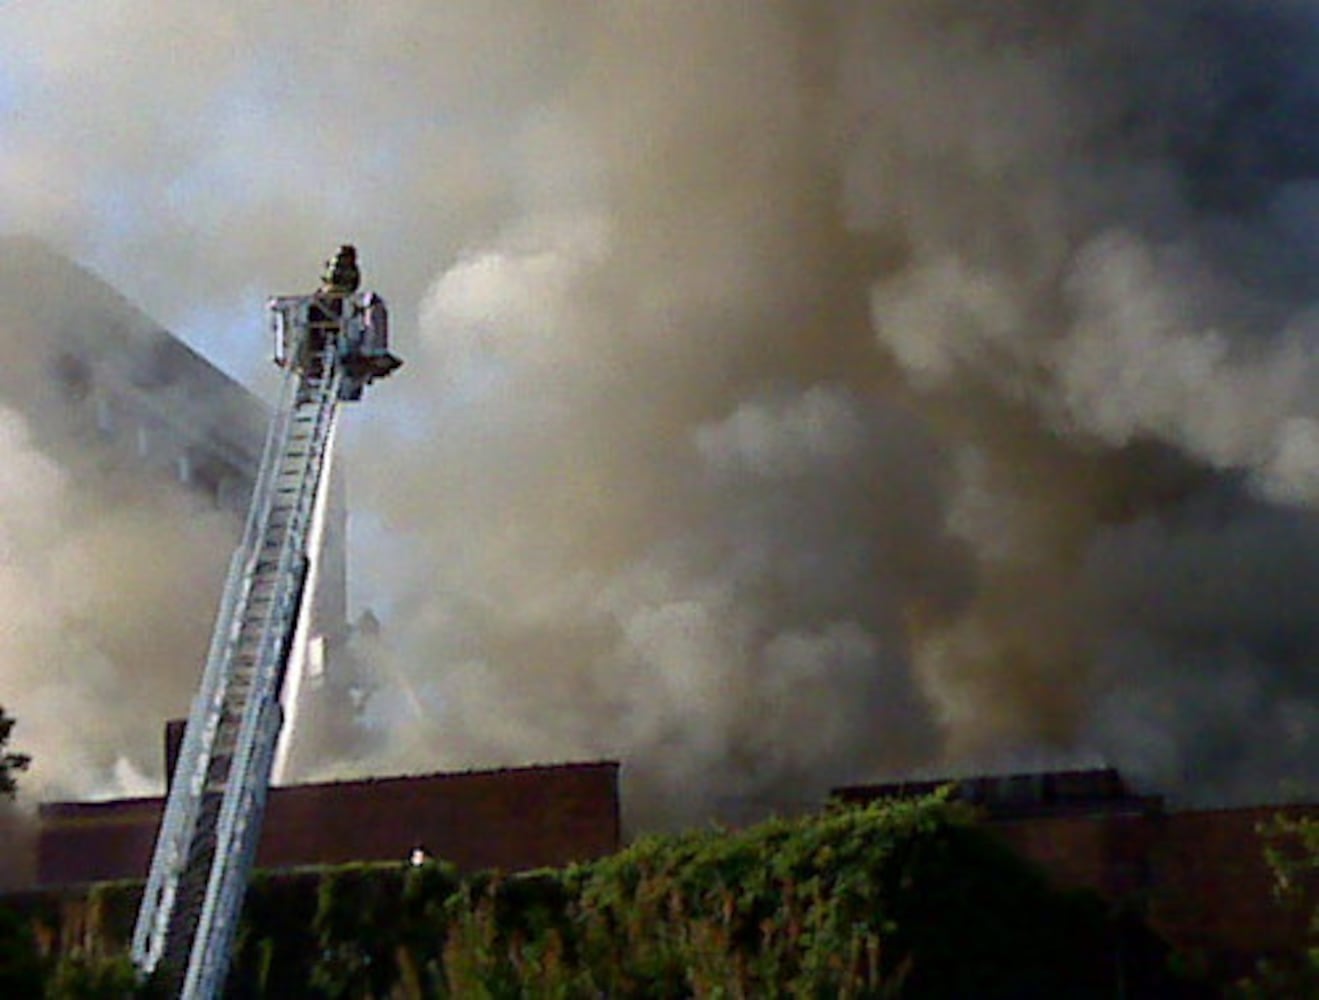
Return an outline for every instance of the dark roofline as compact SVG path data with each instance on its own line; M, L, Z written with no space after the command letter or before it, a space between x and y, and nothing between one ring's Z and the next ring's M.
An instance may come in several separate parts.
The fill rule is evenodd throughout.
M869 793L891 789L908 795L913 794L913 789L928 789L932 791L945 786L981 782L1000 782L1032 780L1044 778L1084 781L1102 779L1125 789L1125 781L1116 767L1106 767L1040 771L1004 772L987 772L914 779L900 779L878 782L862 783L834 788L830 794L842 794L855 791Z
M1086 769L977 775L845 786L831 790L829 800L843 804L861 804L887 799L908 799L932 794L944 787L952 786L952 798L985 810L993 819L1015 819L1048 815L1158 813L1163 811L1162 797L1139 795L1130 790L1116 767Z
M147 812L160 807L165 800L162 796L140 796L128 798L84 801L67 800L63 801L41 802L37 804L37 812L39 820L87 817L94 818L95 814L109 812L127 813L136 811Z
M319 787L353 785L367 786L383 783L399 783L421 779L432 780L457 780L539 772L590 771L605 769L619 770L621 765L620 761L600 759L587 761L545 762L488 768L476 768L465 770L372 776L358 779L346 779L323 782L306 782L287 785L273 786L272 790L281 788Z
M561 774L575 772L589 773L603 771L617 773L622 766L619 761L598 760L590 761L524 765L498 768L381 776L325 782L308 782L270 787L270 796L276 796L307 789L334 789L338 790L378 788L383 785L402 785L412 782L458 783L511 776ZM98 812L121 811L159 807L164 801L163 795L94 801L59 801L38 803L38 814L41 819L75 819L81 816L92 817Z
M1244 805L1195 807L1177 806L1166 811L1170 817L1254 813L1268 815L1288 814L1293 815L1319 815L1319 801L1292 801L1290 802L1267 802L1256 804Z

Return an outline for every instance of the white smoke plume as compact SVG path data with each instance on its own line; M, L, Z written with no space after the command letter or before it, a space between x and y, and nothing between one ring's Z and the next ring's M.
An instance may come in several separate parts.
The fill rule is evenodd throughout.
M15 748L33 755L32 769L20 777L20 788L34 796L143 794L153 786L142 775L160 772L161 728L149 721L185 709L196 676L233 529L225 516L167 486L134 481L132 470L113 471L62 453L58 462L33 442L25 416L0 408L0 444L6 459L0 485L6 512L0 530L0 600L5 608L0 638L0 677L7 711L19 719L12 738Z
M1312 662L1319 643L1304 606L1319 577L1314 526L1319 432L1314 411L1319 148L1303 126L1316 117L1316 11L1300 0L888 2L382 3L364 7L122 3L74 18L50 1L7 6L7 112L0 164L6 225L39 233L97 267L170 326L259 305L264 293L307 287L326 248L355 239L372 283L392 299L406 369L368 401L350 435L353 505L370 546L352 554L361 587L385 618L373 717L385 747L339 768L428 768L620 755L630 818L639 825L815 802L830 784L905 771L1106 759L1166 792L1213 799L1312 793L1319 736ZM22 721L26 690L0 690Z
M0 340L8 362L0 370L0 486L4 515L0 520L0 685L7 714L19 716L10 747L32 756L32 767L18 776L18 801L0 803L0 839L7 845L0 866L0 887L20 884L32 878L35 846L32 808L42 799L145 795L160 791L162 719L185 712L196 679L229 548L237 532L236 516L177 483L158 428L128 421L103 393L102 379L112 383L124 373L126 348L138 362L125 383L166 410L177 402L168 364L177 357L146 320L94 279L26 240L0 241ZM194 420L220 417L195 404L189 408ZM154 456L155 470L144 468L142 451Z

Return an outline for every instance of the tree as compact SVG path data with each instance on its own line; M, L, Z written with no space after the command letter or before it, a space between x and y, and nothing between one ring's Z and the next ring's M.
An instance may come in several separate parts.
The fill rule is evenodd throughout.
M1238 995L1254 999L1319 996L1319 816L1311 815L1293 816L1279 815L1258 829L1265 841L1265 858L1273 874L1275 895L1284 903L1294 908L1308 923L1307 940L1295 953L1273 957L1260 963L1255 976L1238 984Z
M6 905L0 905L0 996L40 996L42 980L45 974L45 963L36 944L31 919ZM26 769L31 761L29 755L5 751L15 723L0 705L0 799L13 799L17 787L16 774ZM0 861L7 862L12 853L10 841Z
M13 799L17 786L16 773L26 770L30 763L30 757L25 754L5 751L16 720L5 713L3 706L0 706L0 797Z

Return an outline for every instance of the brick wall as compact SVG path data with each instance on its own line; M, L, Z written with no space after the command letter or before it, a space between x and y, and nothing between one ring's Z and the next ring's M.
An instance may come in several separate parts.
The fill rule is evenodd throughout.
M38 806L39 829L37 845L37 881L39 885L60 885L103 880L144 877L150 858L162 810L162 799L150 798L97 803L49 803Z
M256 864L269 868L406 858L415 844L467 871L485 868L513 870L562 865L611 853L619 848L618 764L603 762L278 787L271 790ZM43 885L60 885L121 878L140 878L146 875L163 804L159 798L95 803L53 803L40 806L37 854L38 882Z
M1306 917L1295 909L1282 906L1273 894L1273 876L1264 858L1264 843L1257 829L1281 813L1293 816L1319 816L1319 805L1230 809L1175 813L1162 818L1162 833L1152 853L1153 866L1158 871L1159 891L1151 897L1149 915L1151 923L1182 951L1214 951L1225 947L1244 955L1265 954L1296 949L1305 939Z
M1150 889L1154 876L1150 866L1150 853L1158 832L1146 814L1118 814L1083 816L1045 816L1019 820L997 820L990 825L994 833L1023 855L1043 867L1059 886L1070 888L1093 888L1112 899L1126 899Z
M1279 904L1258 828L1278 815L1319 817L1319 805L1309 805L1165 812L1159 799L1131 795L1113 770L969 779L959 784L960 796L979 807L987 829L1045 870L1060 887L1095 889L1113 903L1142 914L1153 929L1181 954L1200 960L1207 971L1226 981L1249 972L1258 957L1298 951L1306 942L1306 920L1303 912ZM837 798L852 802L930 792L948 781L928 781L913 785L855 786L838 790Z

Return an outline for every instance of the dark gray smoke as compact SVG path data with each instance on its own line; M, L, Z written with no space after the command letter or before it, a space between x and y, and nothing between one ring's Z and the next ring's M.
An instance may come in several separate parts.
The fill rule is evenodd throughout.
M1260 799L1313 790L1319 735L1306 596L1319 581L1310 511L1319 492L1319 428L1313 411L1319 207L1314 5L1284 0L1117 2L681 2L383 4L340 12L332 42L267 7L121 4L94 25L18 3L32 57L15 74L54 111L16 124L0 164L13 222L62 239L172 323L306 284L326 249L352 233L373 283L392 296L408 368L364 406L349 458L362 547L353 555L358 581L386 619L374 718L387 747L339 769L413 769L621 755L632 818L640 824L815 802L829 784L907 771L1107 760L1173 794ZM22 691L0 693L21 717Z

